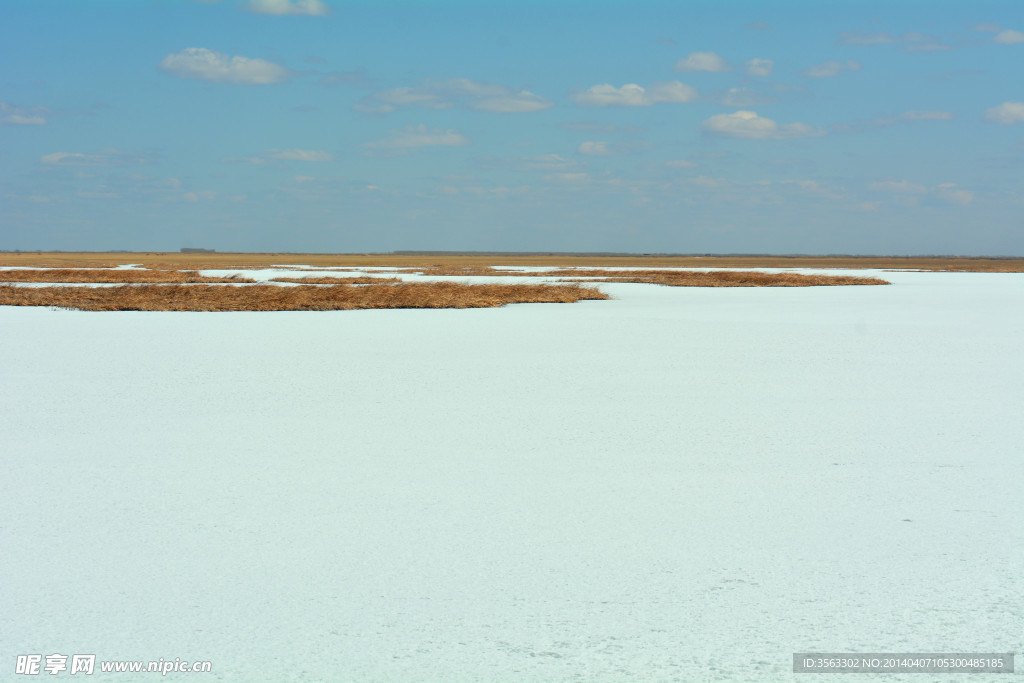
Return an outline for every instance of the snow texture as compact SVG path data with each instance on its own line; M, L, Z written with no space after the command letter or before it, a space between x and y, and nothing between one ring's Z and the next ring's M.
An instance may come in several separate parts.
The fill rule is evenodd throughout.
M873 272L894 286L706 289L607 283L613 301L509 306L497 309L247 313L101 313L0 306L0 605L0 670L13 673L16 654L93 653L100 660L211 660L214 671L195 680L522 680L526 681L807 680L791 673L793 652L1018 652L1024 644L1024 421L1024 274ZM921 679L875 674L871 681Z

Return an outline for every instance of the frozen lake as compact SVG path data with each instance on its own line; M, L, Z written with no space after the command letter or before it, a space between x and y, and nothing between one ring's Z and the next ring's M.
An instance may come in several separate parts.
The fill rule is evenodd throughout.
M1021 652L1024 640L1024 274L865 272L894 282L886 287L694 289L635 284L601 285L616 300L485 309L253 313L95 313L0 307L0 650L2 671L13 671L16 654L93 653L100 660L210 660L214 671L195 680L752 680L811 680L791 673L793 652Z

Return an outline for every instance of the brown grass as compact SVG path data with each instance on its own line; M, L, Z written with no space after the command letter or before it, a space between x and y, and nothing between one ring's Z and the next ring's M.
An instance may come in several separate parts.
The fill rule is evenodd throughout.
M882 279L864 277L787 273L767 273L763 272L726 270L720 271L677 271L661 270L635 271L581 270L561 270L551 274L570 275L574 278L588 278L601 277L603 282L619 282L646 283L682 287L797 287L820 286L861 285L881 285L892 284Z
M375 309L384 308L474 308L502 306L511 303L569 303L581 300L599 300L610 298L598 290L577 285L470 285L446 282L359 286L339 285L327 287L313 285L290 287L271 285L255 285L239 287L210 285L181 286L177 285L129 285L105 288L85 287L46 287L34 288L0 285L0 305L46 306L96 311L270 311Z
M357 285L369 285L393 283L397 283L401 282L401 278L385 278L358 276L351 277L339 277L295 278L286 277L272 278L271 282L279 282L316 285L336 285L340 284Z
M84 283L225 283L229 282L240 283L251 283L255 280L238 276L224 277L209 277L200 275L194 271L166 270L112 270L90 269L81 270L69 269L46 269L44 270L0 270L0 282Z
M539 272L502 270L478 266L456 266L440 265L421 269L421 274L447 276L455 275L466 276L531 276L581 278L600 278L607 282L651 283L672 286L705 287L726 287L781 286L786 287L844 285L869 285L892 284L882 279L849 276L809 275L790 273L770 273L746 271L690 271L656 270L619 271L600 269L562 269Z
M0 252L0 265L69 267L74 266L96 267L113 264L142 264L149 268L226 269L256 268L284 264L330 267L429 267L442 261L457 266L484 266L499 265L534 267L549 266L669 268L819 268L842 269L896 269L989 272L1024 272L1024 258L849 256L705 256L541 254L339 254L229 253L192 254L149 252L123 253L113 252Z

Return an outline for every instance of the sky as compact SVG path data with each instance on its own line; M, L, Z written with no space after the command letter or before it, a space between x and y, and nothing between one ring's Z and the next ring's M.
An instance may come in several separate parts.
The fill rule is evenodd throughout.
M535 251L670 253L935 254L1024 256L1024 6L1019 1L873 0L564 1L130 0L0 0L0 250L174 251L187 246L233 251L360 253L400 250Z

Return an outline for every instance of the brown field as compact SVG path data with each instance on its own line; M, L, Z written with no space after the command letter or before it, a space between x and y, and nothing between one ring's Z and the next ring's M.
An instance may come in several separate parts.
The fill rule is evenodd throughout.
M886 285L891 283L878 278L824 275L810 275L791 273L769 273L750 271L660 271L654 270L629 272L600 270L578 271L558 271L559 275L572 275L574 279L582 277L591 278L600 277L602 282L622 282L645 283L683 287L793 287L859 285Z
M96 311L317 311L388 308L473 308L496 307L511 303L570 303L581 300L600 300L610 298L598 290L573 284L559 285L470 285L447 282L386 284L364 286L335 285L327 287L314 285L290 287L271 285L254 285L239 287L220 285L128 285L107 288L85 287L46 287L34 288L0 285L0 305L43 306Z
M784 287L853 285L875 285L892 284L882 279L849 276L813 275L790 273L770 273L732 270L703 272L699 271L655 270L620 271L597 269L558 269L541 273L525 271L497 270L486 266L453 266L443 265L425 268L417 272L425 275L450 276L537 276L570 278L562 281L572 281L579 278L600 278L604 282L650 283L671 286L702 287L762 287L767 286Z
M693 268L698 267L735 268L804 268L877 269L994 272L1024 272L1024 258L847 256L703 256L532 254L337 254L227 253L184 254L173 252L144 252L132 253L110 252L0 252L0 265L20 266L83 267L118 264L142 264L149 268L234 269L265 267L275 264L304 265L326 267L428 267L442 262L456 267L500 265L534 267L544 266L567 267L588 267Z
M237 276L227 277L204 277L193 271L169 270L112 270L90 269L81 270L52 268L43 270L0 270L0 282L82 283L250 283L254 280Z
M279 282L303 284L328 285L346 284L349 285L369 285L393 283L397 283L401 282L401 278L384 278L360 276L355 276L351 277L334 277L300 278L280 277L271 279L272 282Z

